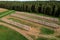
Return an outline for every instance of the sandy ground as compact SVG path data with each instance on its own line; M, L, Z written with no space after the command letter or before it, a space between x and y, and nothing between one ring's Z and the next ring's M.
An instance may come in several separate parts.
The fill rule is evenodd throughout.
M0 8L0 12L2 12L7 11L7 9Z

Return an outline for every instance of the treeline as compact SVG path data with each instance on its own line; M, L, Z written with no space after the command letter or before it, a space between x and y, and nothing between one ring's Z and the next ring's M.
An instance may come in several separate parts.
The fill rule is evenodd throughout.
M3 1L1 2L0 3L0 8L5 8L13 10L21 11L30 12L39 13L37 14L41 13L39 14L45 14L50 16L59 17L60 17L60 2L50 2L52 1L48 2L37 2L39 1L31 2L32 1L28 2L14 2L16 1L13 2L9 1L11 2L5 1L6 2Z

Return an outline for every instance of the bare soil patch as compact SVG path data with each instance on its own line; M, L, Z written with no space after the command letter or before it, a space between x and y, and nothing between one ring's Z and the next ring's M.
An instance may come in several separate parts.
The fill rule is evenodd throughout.
M0 12L8 11L6 10L8 9L1 8L0 7Z

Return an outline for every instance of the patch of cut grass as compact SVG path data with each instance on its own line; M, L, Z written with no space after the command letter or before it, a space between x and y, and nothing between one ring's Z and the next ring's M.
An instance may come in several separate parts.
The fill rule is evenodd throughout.
M21 34L11 29L6 27L7 26L1 25L0 26L0 40L29 40L26 38Z
M43 27L40 29L42 34L54 34L54 30L49 29L44 27Z

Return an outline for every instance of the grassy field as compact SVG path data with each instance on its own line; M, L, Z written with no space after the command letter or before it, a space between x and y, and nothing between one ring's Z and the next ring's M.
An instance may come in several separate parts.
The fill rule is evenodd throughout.
M49 29L44 27L43 27L39 30L41 30L42 34L54 34L54 30Z
M24 36L13 30L8 28L3 25L0 25L0 40L28 40L28 39L24 37Z
M7 10L9 11L1 12L0 14L0 18L1 18L7 15L15 12L14 10Z
M54 38L50 38L40 37L35 40L57 40Z

